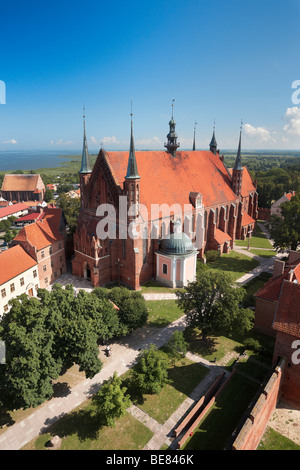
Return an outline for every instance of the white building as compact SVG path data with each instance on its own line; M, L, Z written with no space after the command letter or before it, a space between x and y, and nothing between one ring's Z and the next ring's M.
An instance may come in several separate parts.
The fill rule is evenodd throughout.
M6 220L10 217L20 217L25 215L28 214L28 208L25 204L21 203L16 203L18 204L12 204L2 208L0 208L0 221L2 220Z
M16 245L1 253L0 254L0 319L10 308L8 301L22 294L26 294L29 296L36 296L37 290L40 287L38 274L37 263L24 249L21 245Z

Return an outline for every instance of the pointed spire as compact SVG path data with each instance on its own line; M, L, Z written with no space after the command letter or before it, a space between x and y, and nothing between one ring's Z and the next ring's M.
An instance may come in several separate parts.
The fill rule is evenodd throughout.
M215 135L215 123L214 121L213 133L212 138L210 144L210 150L215 156L217 152L217 143Z
M194 131L193 146L193 151L197 150L196 149L195 139L196 127L197 123L195 120Z
M175 131L176 122L175 121L173 115L173 111L174 103L175 99L172 99L172 117L170 121L169 122L169 133L167 136L168 141L164 145L167 149L169 153L173 155L173 157L175 157L177 148L181 145L177 142L177 137L178 137Z
M238 150L236 158L234 168L232 169L237 170L241 170L243 169L241 159L241 141L242 131L243 121L241 121L240 134L239 141Z
M134 142L133 134L132 109L131 111L131 133L130 144L129 157L128 162L127 173L125 177L127 179L136 179L141 177L138 174L137 164L136 160Z
M91 169L89 156L87 143L85 125L85 107L83 107L83 125L84 129L83 142L82 161L81 166L80 173L91 173L92 170Z

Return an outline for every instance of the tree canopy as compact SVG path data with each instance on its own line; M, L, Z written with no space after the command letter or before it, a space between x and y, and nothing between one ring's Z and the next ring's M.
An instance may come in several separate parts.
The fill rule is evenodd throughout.
M200 328L204 337L212 331L223 331L229 334L238 329L240 332L251 330L253 314L251 310L239 308L245 294L244 290L232 285L232 279L229 274L212 270L199 270L196 281L188 284L184 291L176 291L177 303L181 309L185 312L188 326Z
M281 217L274 215L270 217L270 223L271 227L270 231L271 237L274 242L274 248L281 251L288 250L296 250L300 244L300 193L298 193L288 201L280 205L281 211Z
M44 289L38 289L38 298L29 298L24 294L10 301L11 309L4 315L0 325L0 339L4 341L6 348L6 364L1 366L0 371L1 398L2 405L9 409L16 408L26 408L39 405L53 394L52 380L57 379L62 370L71 367L75 362L79 367L80 371L84 371L87 378L91 378L101 370L102 364L99 358L98 339L107 340L124 333L124 329L116 310L108 299L98 297L82 290L76 293L72 285L68 285L63 288L58 284L54 284L51 291Z

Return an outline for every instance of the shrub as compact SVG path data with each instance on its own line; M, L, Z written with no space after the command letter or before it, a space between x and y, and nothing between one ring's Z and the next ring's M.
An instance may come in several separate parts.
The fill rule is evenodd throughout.
M244 347L245 345L246 349L252 350L254 352L259 352L263 349L262 348L258 340L256 340L253 338L247 338L244 342Z
M215 262L220 256L220 252L216 250L208 250L205 254L207 262Z

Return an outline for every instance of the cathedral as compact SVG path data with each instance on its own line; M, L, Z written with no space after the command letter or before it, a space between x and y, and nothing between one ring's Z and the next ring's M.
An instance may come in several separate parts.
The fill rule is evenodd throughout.
M242 128L240 132L236 161L233 168L227 168L218 148L214 128L209 150L197 152L194 138L193 151L180 150L172 107L172 115L164 151L135 151L132 116L129 151L105 151L102 147L92 170L90 163L84 119L84 130L81 168L79 173L81 200L81 207L74 239L74 255L72 261L72 271L74 275L91 281L94 286L103 286L110 283L118 283L138 291L145 281L154 279L170 287L182 287L195 279L197 257L205 261L205 251L218 250L221 254L230 252L236 239L244 239L252 234L257 217L258 199L256 187L246 167L242 166L241 146Z

